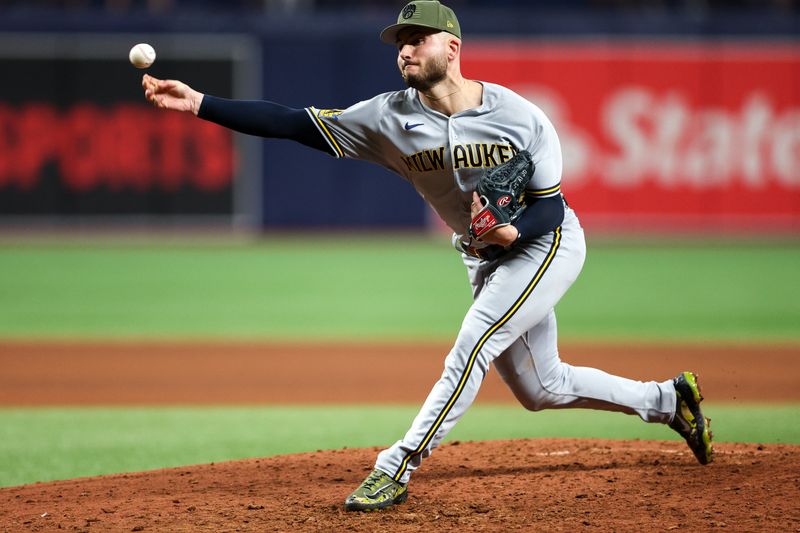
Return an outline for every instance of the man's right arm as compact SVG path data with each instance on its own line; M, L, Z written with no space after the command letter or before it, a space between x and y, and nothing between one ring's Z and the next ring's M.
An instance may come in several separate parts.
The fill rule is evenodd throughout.
M146 99L159 108L193 113L199 117L239 132L264 137L289 139L328 153L338 157L342 155L325 139L306 109L294 109L267 101L255 101L231 100L204 95L178 80L161 80L145 74L142 81Z
M331 148L321 135L305 109L294 109L273 102L265 101L232 100L204 95L196 116L242 133L264 137L290 139L312 148L331 153Z

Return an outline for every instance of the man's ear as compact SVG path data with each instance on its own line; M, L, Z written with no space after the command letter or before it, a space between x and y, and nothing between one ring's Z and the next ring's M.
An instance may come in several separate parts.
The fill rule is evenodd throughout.
M447 44L448 48L448 60L452 61L457 57L460 51L461 43L459 39L454 37L449 39Z

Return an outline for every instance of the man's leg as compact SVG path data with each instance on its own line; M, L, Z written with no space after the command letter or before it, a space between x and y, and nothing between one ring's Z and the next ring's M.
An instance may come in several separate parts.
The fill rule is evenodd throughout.
M379 454L375 467L379 478L382 473L403 488L413 472L441 441L472 403L493 359L503 352L521 335L543 320L577 277L582 266L585 252L582 232L576 222L519 250L498 265L484 264L470 272L473 281L480 279L476 299L465 318L454 346L445 361L445 368L405 436L391 447ZM363 484L344 503L348 509L374 508L366 497L367 487Z
M695 374L682 371L676 378L662 382L642 382L614 376L593 368L571 366L561 361L557 349L557 333L555 313L551 311L547 317L514 343L494 361L495 368L523 406L532 411L556 408L585 408L621 412L637 415L647 422L659 422L667 424L684 438L700 464L709 464L713 459L712 434L710 430L710 419L704 416L699 404L703 400Z
M525 408L533 411L558 408L584 408L623 412L640 416L644 421L666 423L670 421L675 411L676 401L675 389L671 379L660 383L637 381L612 375L594 368L573 366L561 361L557 347L557 330L555 313L551 310L548 316L519 339L493 362L502 378Z

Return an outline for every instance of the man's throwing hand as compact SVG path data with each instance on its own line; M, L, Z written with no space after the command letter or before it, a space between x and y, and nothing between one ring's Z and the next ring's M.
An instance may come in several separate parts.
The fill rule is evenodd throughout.
M203 98L203 94L196 91L184 83L177 80L161 80L145 74L142 79L142 86L145 91L145 98L155 106L159 108L180 111L188 111L197 115Z

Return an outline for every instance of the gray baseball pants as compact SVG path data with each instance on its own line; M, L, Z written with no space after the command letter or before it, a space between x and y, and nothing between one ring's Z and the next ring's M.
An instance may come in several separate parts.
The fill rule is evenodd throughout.
M407 483L411 474L442 440L471 405L492 363L521 404L531 411L556 408L587 408L635 414L648 422L667 423L675 412L676 398L672 381L656 382L641 382L615 376L593 368L572 366L560 360L557 344L557 329L554 307L579 275L585 259L586 249L583 231L573 211L566 207L565 220L558 230L518 249L495 262L482 262L469 256L463 256L473 290L474 301L465 317L454 346L446 358L444 369L404 438L379 454L375 466L400 482Z

